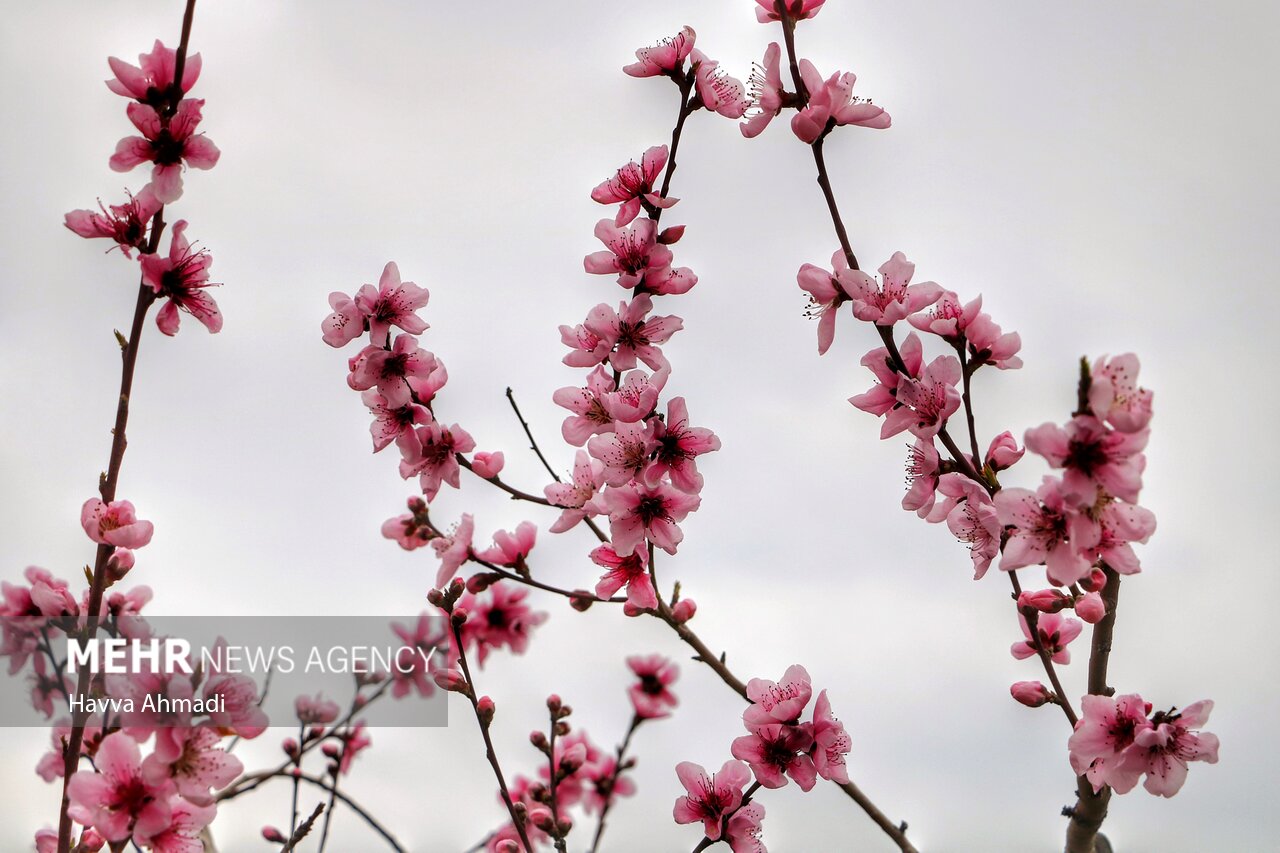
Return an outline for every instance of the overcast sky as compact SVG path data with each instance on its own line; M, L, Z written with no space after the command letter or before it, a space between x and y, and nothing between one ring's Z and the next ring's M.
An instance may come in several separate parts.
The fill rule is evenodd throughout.
M158 528L130 580L155 588L157 614L401 614L419 611L437 565L428 553L403 554L377 530L410 493L390 454L370 456L366 411L345 383L345 357L319 340L327 293L374 281L387 259L431 292L424 343L448 364L451 380L438 410L507 458L512 481L536 492L545 482L502 398L513 387L556 468L571 466L550 393L582 376L561 364L557 329L622 291L580 267L602 209L587 194L620 163L667 139L676 109L674 86L620 74L635 47L692 24L700 47L743 79L779 30L756 25L749 0L445 3L219 0L199 7L191 45L204 55L205 130L224 152L216 170L188 173L186 195L170 209L211 252L226 328L212 337L187 316L175 340L145 331L120 491ZM1254 3L831 2L798 32L799 50L825 72L844 68L894 117L891 131L844 130L829 141L828 158L855 249L869 268L902 249L922 278L984 301L996 321L1023 334L1025 369L976 379L981 435L1068 417L1078 356L1137 351L1157 406L1143 501L1160 519L1140 576L1124 582L1111 683L1165 707L1213 697L1222 763L1196 766L1172 803L1138 792L1114 800L1106 828L1120 853L1266 849L1280 831L1274 800L1277 564L1274 525L1277 215L1276 6ZM689 225L676 256L701 277L691 294L662 301L686 323L666 350L675 368L668 388L723 439L679 555L661 568L700 603L695 628L741 675L772 677L802 661L852 733L851 776L925 851L1059 850L1072 787L1061 714L1013 704L1007 685L1041 673L1007 654L1019 631L999 572L973 583L965 548L899 508L904 440L877 441L878 424L845 401L871 384L858 362L874 336L845 317L831 353L819 360L794 273L802 262L825 263L836 246L806 151L782 122L748 142L730 121L702 113L688 123L668 221ZM0 330L8 355L0 369L4 535L0 573L12 581L31 563L73 579L91 553L77 516L107 458L119 369L112 328L128 328L137 278L129 263L62 229L62 213L143 183L106 168L116 140L130 132L122 101L103 87L109 53L131 60L157 37L176 43L181 3L70 0L9 6L1 34ZM509 773L532 771L545 693L560 692L597 743L612 746L626 721L626 653L686 654L662 624L537 599L552 616L523 658L496 658L479 683L498 702L497 743ZM479 738L462 705L448 730L378 730L349 787L416 851L461 851L501 820ZM740 727L741 702L706 670L683 663L681 714L637 735L639 795L615 809L607 846L616 851L688 850L698 831L671 823L678 760L719 767ZM794 786L762 796L770 851L889 850L893 846L830 785L804 796ZM482 535L530 517L543 531L535 557L557 584L589 587L597 576L585 532L548 537L551 513L528 514L474 481L438 500L443 518L473 510ZM0 751L0 848L17 849L56 817L58 792L32 773L48 734L10 729ZM287 816L283 784L224 809L214 829L225 850L258 850L257 829ZM359 825L339 815L340 850L375 849ZM273 732L242 751L250 766L275 759ZM1045 468L1028 458L1005 484L1035 486ZM1086 679L1082 662L1064 674L1077 697Z

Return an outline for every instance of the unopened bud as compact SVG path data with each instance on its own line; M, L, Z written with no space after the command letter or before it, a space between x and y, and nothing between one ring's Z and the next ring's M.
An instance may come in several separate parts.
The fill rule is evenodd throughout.
M476 709L482 723L487 726L491 723L495 715L496 708L492 699L487 695L481 697L477 703Z
M1060 611L1071 603L1071 598L1059 590L1055 589L1044 589L1035 591L1025 591L1018 596L1017 605L1020 610L1031 609L1044 613L1055 613Z
M536 827L544 832L548 832L552 831L555 825L550 810L542 807L538 807L530 811L529 818L530 822Z
M453 668L449 669L436 671L433 675L433 679L436 685L447 691L463 693L467 693L469 689L469 685L461 672Z
M1012 697L1020 703L1029 707L1038 707L1045 704L1051 700L1052 695L1040 681L1021 681L1011 685L1010 690Z
M264 839L269 842L278 843L286 843L288 839L283 834L280 830L272 826L264 826L261 832Z
M1099 593L1095 592L1087 592L1075 601L1075 613L1083 620L1091 624L1095 624L1103 619L1106 614L1106 605Z
M407 499L407 507L412 514L416 516L427 514L427 505L421 496L412 496Z
M585 612L593 605L595 600L591 593L584 590L575 590L573 595L570 598L570 605L576 610L580 612Z
M544 752L548 750L548 740L544 732L536 730L530 733L529 738L530 743L536 748Z
M292 738L287 738L282 743L281 748L285 754L292 757L298 754L299 746L298 741Z
M478 594L486 590L494 583L502 579L501 575L494 573L480 573L470 577L466 583L467 590L473 594Z
M106 577L111 584L122 580L135 565L135 558L133 552L127 549L118 547L112 553L108 559L106 566Z
M509 839L498 842L495 848L495 853L520 853L519 845L514 841Z
M672 609L672 615L675 621L681 624L690 620L696 614L697 606L693 599L687 598L678 602Z
M683 236L685 229L685 225L677 225L663 229L657 237L657 241L662 244L669 245L678 242Z
M1101 569L1097 568L1093 568L1085 578L1081 579L1080 584L1082 588L1089 592L1096 592L1100 591L1106 586L1107 580L1105 572Z
M322 746L322 751L324 755L330 758L338 758L340 753L339 747L335 744L329 743Z
M637 606L628 601L623 604L622 609L624 615L628 617L637 617L643 615L646 611L645 609Z
M456 608L451 614L451 624L455 627L459 628L466 623L469 613L465 608Z
M550 694L546 700L546 706L553 714L557 713L562 707L562 699L556 694Z

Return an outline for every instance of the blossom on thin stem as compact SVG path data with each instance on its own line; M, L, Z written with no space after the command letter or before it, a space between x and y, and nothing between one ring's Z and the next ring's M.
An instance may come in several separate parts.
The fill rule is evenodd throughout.
M639 163L633 160L618 169L614 176L600 183L591 193L591 199L602 204L621 203L614 225L621 227L628 225L640 213L643 201L659 209L669 208L677 203L679 199L663 197L654 189L668 161L668 149L666 145L652 146L644 152Z
M99 201L100 213L85 209L72 210L65 215L64 225L70 230L84 238L107 238L114 241L126 257L131 257L132 249L142 249L148 245L150 222L162 205L148 186L136 195L131 194L125 204L105 206Z
M223 324L223 318L215 301L206 289L217 285L209 280L209 269L212 264L212 256L204 249L193 249L185 234L187 222L179 219L172 227L170 250L167 256L156 254L144 254L140 260L143 283L151 288L157 297L169 300L157 313L156 322L161 332L172 337L177 333L180 322L179 309L190 313L212 333L220 332Z
M202 133L196 135L195 130L202 118L203 99L182 100L173 116L166 121L154 107L141 103L130 103L127 109L129 119L143 136L126 137L120 140L109 164L113 171L126 172L145 162L153 162L150 187L159 201L165 204L172 203L181 197L183 189L182 171L184 166L205 170L213 168L220 156L220 150Z
M161 40L156 40L151 52L139 55L139 64L135 66L113 56L108 58L108 63L114 75L114 79L105 81L108 88L114 93L158 108L190 91L198 78L203 64L200 53L186 55L181 84L174 93L174 78L176 71L177 50L165 47Z

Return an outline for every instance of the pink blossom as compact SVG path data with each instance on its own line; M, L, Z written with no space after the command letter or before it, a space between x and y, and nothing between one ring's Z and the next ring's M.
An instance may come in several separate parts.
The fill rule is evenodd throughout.
M171 817L169 825L163 830L139 841L152 853L198 853L205 849L201 836L202 830L216 817L216 805L198 805L175 796L171 801Z
M1016 601L1019 609L1031 607L1041 613L1058 613L1072 603L1072 598L1057 589L1028 590L1019 594Z
M402 435L411 431L417 425L428 423L431 419L430 413L425 409L412 403L407 403L398 407L389 406L386 398L375 389L371 388L363 391L361 395L362 402L369 410L374 419L369 428L373 442L374 452L379 452Z
M812 724L788 725L774 723L759 726L750 734L736 738L731 745L731 755L748 763L757 781L765 788L778 788L786 786L788 776L797 783L803 791L810 791L816 782L816 768L809 752L813 746Z
M567 387L559 389L553 394L553 401L558 405L569 410L572 414L562 423L562 435L567 443L581 447L591 435L609 431L613 428L613 416L606 411L603 403L605 396L616 389L614 381L602 366L589 372L585 387ZM656 391L653 396L656 402L657 395Z
M670 660L660 655L630 656L625 661L639 680L627 688L636 716L645 719L655 719L667 717L678 704L678 698L667 688L678 679L679 667Z
M758 7L756 11L757 18L760 23L767 23L781 20L778 8L780 3L783 11L792 21L797 21L815 17L826 0L756 0Z
M719 450L721 445L719 438L709 429L689 426L687 406L683 397L674 397L668 403L667 417L654 419L653 441L656 445L652 463L644 470L644 480L651 485L656 484L662 476L669 475L673 485L684 492L696 493L701 490L703 482L701 474L697 471L696 458L703 454Z
M119 500L106 504L98 498L91 498L83 504L81 516L81 524L90 539L100 544L107 544L132 549L143 547L150 542L153 534L152 522L137 520L133 503L126 500Z
M1140 728L1135 732L1133 744L1124 750L1118 762L1117 770L1120 774L1141 772L1147 774L1143 785L1150 794L1171 798L1180 790L1186 778L1189 761L1201 760L1210 763L1218 763L1219 739L1211 733L1191 731L1204 725L1214 705L1211 700L1202 700L1188 706L1180 712L1158 713L1152 718L1150 727Z
M209 281L209 269L212 264L212 256L204 249L193 250L185 235L186 221L180 220L173 225L170 251L167 257L157 254L142 255L140 263L143 283L151 287L157 297L170 300L157 313L157 325L162 333L171 336L177 333L180 321L179 309L187 311L213 333L220 331L224 320L215 301L205 290L216 284Z
M591 458L586 451L580 450L576 452L572 483L554 483L544 487L544 494L552 505L563 509L561 515L550 528L551 533L560 533L571 529L586 517L595 514L594 508L589 505L604 482L604 463Z
M129 201L121 205L104 206L99 202L100 214L83 208L66 213L64 223L66 227L83 238L110 238L118 245L125 257L131 257L131 250L145 248L148 242L148 228L152 218L162 205L148 186L136 196L130 195Z
M613 431L592 437L588 442L588 452L603 464L603 480L610 486L623 486L633 480L639 479L656 445L654 438L654 425L646 421L639 421L632 423L617 423Z
M467 610L468 617L462 631L464 649L475 645L478 664L482 666L492 650L507 646L513 654L523 654L527 648L532 630L547 619L547 613L533 611L526 602L528 588L513 583L497 582L490 586L486 596L473 596L468 592L459 602L459 606Z
M849 301L854 284L852 271L842 250L838 249L832 256L833 272L809 263L803 264L797 274L797 282L801 288L810 294L810 306L805 313L809 316L818 318L818 350L820 355L825 354L834 340L835 326L838 310L845 302Z
M166 47L157 39L151 52L139 55L139 66L134 66L115 57L108 57L108 63L116 79L105 81L108 88L115 93L157 107L173 102L189 91L198 79L202 65L201 55L197 53L188 55L185 60L181 85L174 91L177 51Z
M635 368L638 359L654 371L669 366L658 345L666 342L676 332L683 328L682 319L676 316L648 316L652 308L652 299L648 294L640 293L629 303L620 303L616 312L606 304L596 305L583 325L613 352L607 358L615 370L623 371Z
M1133 574L1141 571L1141 564L1130 544L1134 542L1146 543L1155 531L1157 523L1154 514L1143 507L1118 501L1106 501L1100 510L1095 510L1101 536L1089 555L1092 560L1101 559L1119 574Z
M513 534L500 530L494 534L494 546L477 554L477 558L502 566L523 570L526 559L535 544L537 527L532 523L525 520L519 524Z
M684 293L696 283L696 276L686 268L671 269L672 251L657 240L656 222L648 218L640 218L627 227L619 227L611 219L602 219L596 224L595 235L608 249L589 254L584 260L584 268L589 274L618 275L618 284L626 288L642 288L653 293Z
M1019 613L1019 619L1022 630L1027 639L1014 644L1011 648L1011 654L1016 658L1021 660L1038 654L1034 641L1038 637L1039 644L1055 663L1070 664L1070 653L1066 646L1080 634L1083 626L1080 621L1057 613L1039 613L1036 623L1036 634L1034 639L1025 614Z
M901 378L897 383L895 400L898 405L886 414L880 433L882 439L888 438L906 429L918 438L931 438L939 432L947 419L959 409L961 402L960 393L956 387L962 377L960 362L954 356L939 356L932 361L918 378Z
M708 774L704 768L692 762L681 762L676 767L676 774L688 793L677 799L674 808L674 821L679 824L702 823L706 837L717 841L721 835L723 818L738 809L742 801L744 788L752 778L748 767L739 761L729 760L716 773Z
M851 751L851 741L842 724L832 713L826 690L822 690L815 701L813 725L814 746L812 756L816 771L822 778L842 784L849 782L845 756Z
M1005 546L1000 567L1004 572L1040 563L1046 564L1049 580L1058 585L1068 585L1078 581L1089 573L1092 563L1087 555L1100 541L1100 527L1085 515L1075 510L1064 498L1061 482L1051 477L1045 477L1040 489L1035 493L1023 488L1006 488L997 493L994 500L1000 524L1014 528Z
M897 371L886 346L869 351L861 360L861 364L871 370L878 381L867 393L848 398L850 403L861 410L877 416L885 415L899 405L897 398L899 386L906 380L919 376L922 365L923 351L919 337L914 332L908 334L900 348L900 355L907 369L906 377Z
M966 332L971 368L989 363L1000 369L1016 369L1022 367L1022 360L1015 355L1021 348L1020 336L1015 332L1004 334L1000 328L986 313L981 313L969 323Z
M393 697L400 699L412 692L424 697L432 696L435 690L428 678L432 671L434 660L432 656L436 648L444 645L448 639L443 627L439 625L431 612L423 611L411 628L396 621L390 626L401 642L401 646L393 663L390 674L393 680L391 690Z
M1076 775L1086 775L1096 793L1108 784L1119 793L1126 793L1135 786L1142 773L1142 768L1122 767L1121 755L1135 743L1136 734L1153 727L1147 716L1151 707L1137 693L1112 697L1097 695L1085 695L1081 701L1081 715L1068 742L1071 765Z
M767 849L759 837L762 830L761 824L765 814L764 806L758 802L752 801L731 814L725 829L725 838L733 853L767 853Z
M654 486L633 483L627 486L611 489L604 493L604 504L610 515L610 530L613 547L619 555L628 555L643 547L646 539L673 556L684 535L677 524L700 505L700 498L680 491L664 482Z
M1040 681L1020 681L1011 685L1010 692L1013 698L1020 703L1028 707L1039 707L1050 701L1052 695Z
M401 435L396 441L403 457L399 466L401 477L405 479L415 475L419 475L420 485L429 502L435 498L444 482L457 489L460 484L460 468L456 455L474 450L475 444L471 436L457 424L446 428L438 423L432 422Z
M598 762L589 763L582 768L581 774L584 780L583 807L588 814L599 813L618 797L635 795L636 787L631 778L619 771L616 758L604 755Z
M50 665L44 656L38 655L32 657L33 670L28 679L31 686L31 705L48 719L54 716L54 696L61 698L75 693L75 683L68 677L63 675L58 671L50 672Z
M384 521L380 531L384 537L396 541L405 551L411 551L423 546L432 541L436 535L425 513L426 507L420 496L414 496L407 499L410 512Z
M882 283L861 271L847 271L841 281L853 304L853 313L858 319L884 326L890 326L935 302L943 292L940 286L932 282L910 283L915 269L914 263L908 261L902 252L895 252L891 258L879 267Z
M901 502L903 509L916 512L919 517L927 518L934 506L939 478L939 455L931 439L917 439L910 448L906 463L906 478L908 489Z
M314 696L299 695L295 700L295 714L299 721L306 725L326 725L336 720L341 712L340 705L318 693Z
M590 552L591 560L606 570L596 585L595 592L598 597L608 598L625 586L627 591L627 603L643 610L658 608L658 601L648 570L648 554L646 549L639 548L632 554L621 556L609 545L602 545Z
M1129 502L1136 502L1141 487L1145 458L1141 454L1150 433L1145 429L1130 434L1109 430L1096 417L1080 415L1073 418L1064 428L1052 423L1046 423L1027 431L1024 438L1027 448L1046 458L1052 468L1064 468L1063 495L1078 506L1091 506L1098 500L1100 487L1108 494Z
M731 119L739 119L744 115L749 103L746 97L743 84L719 68L719 63L706 57L701 51L695 48L691 53L691 67L694 73L696 92L707 109Z
M76 821L95 829L109 842L124 842L134 834L144 838L162 831L170 825L172 811L169 799L175 784L167 778L157 783L149 782L142 773L140 752L136 740L123 733L114 733L103 739L95 757L96 770L80 770L69 780L67 792L71 805L69 812Z
M641 210L643 201L657 208L664 209L673 206L679 199L665 198L655 191L655 185L667 162L668 150L666 145L652 146L644 152L638 165L634 160L619 168L614 176L599 184L591 193L591 199L602 204L622 203L614 223L621 227L631 223Z
M881 108L866 100L853 97L852 92L856 79L855 74L837 72L825 81L809 60L802 58L799 62L800 75L809 93L809 102L792 117L792 130L805 144L812 144L827 132L828 125L855 125L882 130L890 126L890 116Z
M942 290L928 313L914 313L907 319L913 326L921 331L937 335L950 343L956 344L962 339L969 324L977 317L981 310L982 296L978 297L963 305L955 292Z
M436 588L443 589L457 573L459 568L470 558L474 531L474 521L472 515L463 513L459 524L450 534L436 538L431 541L432 546L441 561L436 580Z
M1105 421L1121 433L1136 433L1145 429L1152 418L1152 392L1137 386L1136 381L1140 366L1138 357L1130 352L1110 359L1104 356L1095 361L1092 368L1088 399L1089 407L1097 418Z
M335 291L329 294L329 304L334 311L322 321L321 328L323 341L332 347L339 348L361 337L365 331L366 317L354 300L345 293Z
M500 451L494 452L476 452L471 461L471 468L474 473L484 479L492 479L497 477L503 469L505 464L505 455Z
M653 46L636 49L635 54L638 61L623 68L624 73L634 77L647 77L663 75L674 77L682 68L684 62L695 45L696 34L692 28L685 26L674 36L665 38Z
M355 758L372 744L371 738L367 732L367 727L364 720L360 720L348 731L342 732L339 736L343 741L338 766L338 775L349 775Z
M990 466L993 471L999 471L1007 469L1020 460L1025 452L1025 448L1019 448L1013 436L1008 430L993 438L986 453L984 462L986 466Z
M175 114L165 121L154 107L141 103L129 103L127 110L129 119L143 136L126 137L120 140L109 162L110 168L118 172L127 172L143 162L154 162L150 187L157 200L164 204L176 201L182 194L182 168L184 164L194 168L205 170L212 168L219 160L220 150L202 134L195 134L195 130L202 118L203 99L187 99L180 103Z
M402 282L396 262L388 262L383 269L377 289L371 284L364 284L357 293L354 300L361 313L368 318L371 343L380 348L388 343L390 326L396 326L411 335L421 334L429 326L417 316L416 310L425 306L429 298L429 292L412 282Z
M981 579L999 552L1001 541L1002 527L997 508L983 485L965 475L953 472L943 475L939 480L939 491L948 499L936 507L929 517L929 521L938 521L945 515L948 527L954 536L969 547L974 570L974 580Z
M749 96L749 107L757 111L739 126L745 138L753 138L760 134L774 118L782 111L784 93L780 70L780 46L775 42L767 46L761 65L756 66L748 80Z
M221 736L213 729L201 726L192 728L162 728L157 730L154 752L141 763L142 774L152 785L161 785L167 779L172 779L176 785L177 791L185 800L198 805L210 805L214 801L209 791L224 788L244 770L243 765L239 759L220 748Z
M399 408L409 404L413 396L410 380L427 380L438 366L433 353L419 347L417 339L408 333L397 336L391 350L371 345L365 348L356 358L348 382L353 389L363 391L376 387L388 408Z
M232 672L223 672L216 666L211 666L202 691L205 699L219 698L223 710L209 713L208 720L210 725L232 730L236 734L246 739L253 739L267 729L268 717L260 708L261 701L256 684L249 676ZM214 646L219 651L214 661L226 660L225 641L220 637Z
M626 423L636 422L651 416L654 411L659 396L669 375L669 368L664 368L650 375L638 370L629 372L619 387L604 394L601 403L606 414L614 420Z
M608 358L612 349L613 342L602 338L584 323L576 326L560 325L561 342L571 351L562 358L562 363L570 367L589 368L600 364Z
M690 598L684 598L671 606L671 614L673 621L679 624L683 624L693 618L697 611L697 606L695 601Z
M787 668L780 682L759 678L752 678L746 685L747 697L751 703L743 714L744 723L750 732L761 726L776 723L793 723L797 721L807 706L812 694L811 679L806 669L801 664L793 664Z

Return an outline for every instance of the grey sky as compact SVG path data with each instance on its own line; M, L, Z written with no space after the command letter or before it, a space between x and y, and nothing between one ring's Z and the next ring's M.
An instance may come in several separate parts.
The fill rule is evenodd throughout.
M319 341L327 293L374 281L387 259L432 293L423 342L450 367L440 412L507 457L512 480L536 491L545 482L501 396L512 385L556 467L571 465L550 392L582 375L561 365L557 328L623 291L581 271L601 208L587 193L616 166L667 138L676 109L674 86L620 74L635 47L692 24L701 48L741 78L780 31L755 24L750 0L453 4L223 1L198 8L192 45L204 54L205 126L224 156L213 172L187 174L187 193L171 210L212 253L226 329L211 337L188 316L174 340L146 329L121 490L158 529L130 581L153 585L157 614L417 612L437 566L427 553L403 554L377 531L410 493L389 453L370 457L365 409L345 384L345 358ZM1140 576L1124 583L1112 683L1165 707L1213 697L1223 762L1198 766L1172 803L1137 792L1114 800L1107 829L1120 853L1267 850L1280 828L1273 802L1276 555L1267 533L1275 508L1276 243L1275 6L1247 3L832 2L798 33L800 51L825 72L847 68L895 120L891 131L844 130L828 143L828 160L855 249L868 267L904 250L920 277L984 301L996 321L1023 334L1025 369L977 379L981 435L1068 417L1078 356L1137 351L1157 406L1143 501L1160 519ZM835 244L806 152L781 121L750 143L728 121L704 113L689 121L668 220L689 225L676 257L701 277L691 294L661 301L686 324L666 349L694 420L719 432L724 448L703 465L707 485L678 557L659 568L700 602L696 628L742 675L772 677L803 661L853 734L852 777L928 851L1058 850L1072 786L1061 715L1012 703L1007 684L1040 674L1007 654L1019 632L998 571L974 584L963 547L898 508L904 440L877 441L878 424L844 402L871 382L857 363L873 336L846 317L821 361L794 277L801 262L826 263ZM131 59L157 37L176 42L179 2L10 4L0 38L3 222L0 238L4 493L3 578L33 563L72 578L91 553L77 519L105 461L118 372L111 328L128 326L136 279L129 263L61 229L61 214L144 182L106 169L116 139L130 132L123 103L102 86L108 53ZM480 684L498 703L498 746L509 772L530 772L545 692L560 692L597 743L612 745L626 723L625 653L685 651L660 624L538 600L552 615L525 657L495 659ZM501 819L475 727L458 705L449 731L378 731L349 788L418 851L460 851ZM719 766L739 730L740 701L689 660L677 685L683 712L637 736L639 793L611 816L611 850L688 850L698 833L670 822L678 760ZM893 848L829 785L804 796L793 786L766 795L765 839L774 853ZM443 518L474 510L481 535L530 517L543 531L535 557L557 583L588 587L596 576L585 534L546 535L553 515L528 513L471 482L438 500ZM57 792L31 772L48 736L13 729L0 750L0 848L17 849L57 814ZM258 849L257 829L286 815L283 785L224 810L214 828L226 850ZM366 849L368 835L347 817L336 823L343 849ZM242 751L250 766L276 758L273 732ZM1044 467L1029 459L1007 483L1034 487ZM1065 673L1080 693L1084 666Z

